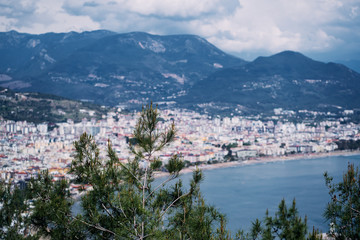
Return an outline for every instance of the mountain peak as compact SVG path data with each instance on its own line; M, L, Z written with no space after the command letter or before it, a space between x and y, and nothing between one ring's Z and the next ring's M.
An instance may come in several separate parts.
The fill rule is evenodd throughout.
M273 55L273 56L277 56L292 57L307 57L302 54L302 53L294 51L288 50L284 50L286 51L283 51Z
M312 59L298 52L290 51L284 51L268 57L259 57L252 62L248 65L249 69L257 70L258 71L262 71L266 69L268 71L274 71L279 73L290 72L303 72L303 69L311 69L313 70L324 67L325 63L319 62Z
M266 57L259 57L253 61L257 63L266 62L277 62L283 64L291 64L303 62L307 62L312 61L310 62L315 62L315 61L308 57L298 52L288 50Z

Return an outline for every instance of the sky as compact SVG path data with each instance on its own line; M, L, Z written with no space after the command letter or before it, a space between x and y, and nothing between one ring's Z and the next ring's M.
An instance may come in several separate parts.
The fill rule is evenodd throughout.
M252 60L258 56L268 56L284 50L298 51L318 60L327 61L360 59L360 0L195 0L29 0L0 0L0 32L14 30L26 33L39 34L49 32L89 31L100 29L105 29L121 33L140 31L161 35L178 34L193 34L201 36L222 50L247 60Z

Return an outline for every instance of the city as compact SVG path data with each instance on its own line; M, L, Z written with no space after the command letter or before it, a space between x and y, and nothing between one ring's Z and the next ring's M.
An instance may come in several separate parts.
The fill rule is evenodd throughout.
M281 113L279 109L275 110L274 120L262 121L240 116L228 117L213 117L187 110L179 109L172 110L159 110L160 114L159 129L164 129L174 121L177 131L177 137L175 142L166 148L166 152L159 156L165 165L172 154L180 153L187 165L213 164L228 161L256 160L261 161L268 158L278 158L291 155L305 155L332 152L337 149L336 140L355 140L360 139L360 125L352 123L343 124L339 120L328 120L316 123L294 123L278 117ZM73 143L78 140L81 134L85 132L95 137L103 158L105 158L107 144L109 139L120 160L126 162L131 156L128 147L139 113L123 114L119 108L117 112L110 112L100 120L93 119L75 123L70 119L64 123L57 123L58 127L50 130L47 123L37 124L4 120L0 121L0 138L1 164L0 168L1 178L8 181L23 182L35 176L42 170L48 169L55 180L72 178L68 174L74 151ZM74 184L72 191L77 191ZM347 115L352 113L348 110Z

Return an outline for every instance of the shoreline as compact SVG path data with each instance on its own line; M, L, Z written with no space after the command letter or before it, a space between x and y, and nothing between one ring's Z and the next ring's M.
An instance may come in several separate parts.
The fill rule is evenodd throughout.
M211 164L202 164L197 166L193 166L185 168L179 174L185 174L193 172L197 168L204 170L209 170L223 168L236 167L252 165L266 163L289 161L303 159L310 159L323 158L335 156L345 156L360 155L360 150L354 151L347 151L345 150L343 151L324 152L320 153L299 154L295 154L284 156L270 156L258 157L254 159L244 160ZM169 175L167 172L155 172L153 177L158 178L165 177Z

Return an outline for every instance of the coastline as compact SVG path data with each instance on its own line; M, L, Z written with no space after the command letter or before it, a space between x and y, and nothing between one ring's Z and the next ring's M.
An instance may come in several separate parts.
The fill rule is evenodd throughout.
M345 150L343 151L324 152L320 153L298 154L293 154L285 156L270 156L258 157L253 159L247 160L241 161L243 160L237 161L227 162L211 164L202 164L197 166L193 166L185 168L179 174L185 174L193 172L197 168L203 170L207 170L223 168L236 167L266 163L289 161L303 159L308 159L323 158L335 156L343 156L360 155L360 150L354 151L347 151ZM159 178L168 176L169 174L165 172L155 172L155 178Z

